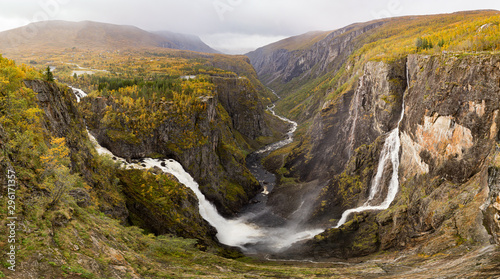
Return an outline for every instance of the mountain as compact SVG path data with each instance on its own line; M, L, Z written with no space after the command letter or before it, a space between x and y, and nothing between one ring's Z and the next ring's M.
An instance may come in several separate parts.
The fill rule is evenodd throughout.
M289 113L288 116L294 116L301 120L311 116L311 110L319 104L321 97L317 94L311 94L311 87L315 88L322 78L327 79L336 73L356 50L364 44L363 40L370 31L386 24L389 20L380 20L372 22L355 24L331 32L312 32L286 39L258 49L247 54L255 68L262 82L271 88L275 89L278 94L286 99L278 104L278 108ZM307 102L311 106L303 107L307 93L309 93Z
M176 49L196 51L196 52L213 53L221 53L218 51L213 49L209 46L204 43L198 36L186 34L176 33L168 31L157 31L153 33L161 36L174 43Z
M198 38L194 36L164 32L157 34L151 33L136 27L103 23L88 21L77 22L61 21L45 21L30 24L26 26L6 31L0 33L0 48L4 54L15 53L35 49L39 50L60 49L69 49L73 48L88 49L109 50L143 48L158 47L185 50L192 50L215 53L216 51L207 46Z
M415 50L416 37L433 38L436 48L442 38L446 51L469 49L475 44L479 48L483 47L479 39L475 39L473 35L480 32L481 26L486 26L482 29L483 35L491 36L491 27L485 19L497 15L498 11L471 11L444 15L416 16L384 19L363 23L356 23L337 30L326 32L313 32L283 40L258 49L247 54L255 68L262 82L276 91L284 100L277 105L278 109L297 119L304 120L311 117L323 98L333 88L339 89L346 81L337 79L348 75L341 75L342 72L360 64L356 59L372 59L379 60L402 55ZM467 31L461 26L469 26L475 29Z

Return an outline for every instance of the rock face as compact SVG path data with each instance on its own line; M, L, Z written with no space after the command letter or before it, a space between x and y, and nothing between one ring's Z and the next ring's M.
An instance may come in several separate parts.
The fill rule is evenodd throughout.
M316 192L321 193L312 198L315 202L312 211L311 223L322 223L334 218L339 218L342 211L364 202L368 192L368 187L361 185L369 185L383 144L383 139L376 140L395 127L401 113L402 97L403 93L406 88L405 61L400 60L389 64L378 62L370 62L364 67L362 75L354 88L334 100L326 102L319 113L315 116L308 134L289 155L285 164L285 168L289 169L289 176L298 178L301 183L293 186L288 185L284 188L291 192L286 198L277 191L270 196L270 204L274 205L276 210L285 215L291 214L304 199L310 200L310 192ZM307 184L305 195L292 193L302 193L303 186ZM290 200L285 203L283 199Z
M213 81L215 88L215 95L203 97L200 101L206 104L206 109L200 113L186 114L189 119L181 125L173 119L165 119L150 135L142 136L138 142L129 142L122 140L116 140L109 136L110 128L101 123L101 119L107 108L117 106L113 99L97 98L87 98L82 100L92 113L86 116L91 131L102 146L107 148L118 156L129 159L146 157L156 154L179 161L200 185L200 189L204 194L217 208L222 215L231 216L250 200L260 189L260 185L246 168L244 155L234 151L243 147L248 142L254 141L259 137L272 135L264 119L264 109L253 86L247 79L215 77ZM185 140L184 131L193 131L202 136L206 140L201 144L196 144L188 148L183 148L176 144L179 140Z
M483 161L486 153L490 152L492 141L498 140L498 111L499 107L498 84L495 77L498 70L496 57L486 56L460 58L453 56L424 57L420 56L410 56L408 60L409 70L412 87L406 99L411 108L406 112L407 117L403 123L402 166L409 171L403 174L405 178L419 173L436 172L443 177L454 182L464 182L477 172L479 167ZM418 166L413 169L409 166Z
M322 179L332 175L340 174L356 149L363 144L370 144L378 137L394 128L401 112L402 94L406 87L406 82L404 61L398 61L389 65L381 62L371 62L366 65L363 74L360 78L356 88L348 92L336 100L326 102L322 107L321 112L316 115L310 133L310 139L303 141L298 151L304 144L308 154L314 154L314 160L304 160L305 152L295 153L290 156L287 165L289 169L296 170L302 181L309 181L318 178Z
M385 133L394 128L401 109L402 97L404 92L404 118L400 125L401 142L399 176L400 189L388 210L353 214L348 222L338 229L332 228L293 252L311 257L348 257L364 255L381 250L415 248L418 254L433 255L439 253L463 253L471 247L498 243L499 231L499 191L498 186L499 144L500 74L500 57L493 55L460 56L448 54L434 56L410 55L404 60L391 64L368 62L354 89L325 104L314 120L308 136L289 158L288 166L301 181L307 182L319 178L322 190L316 199L311 221L333 227L344 210L360 206L367 200ZM390 173L392 166L386 165L384 173ZM381 180L387 183L389 175L385 174Z
M489 192L485 204L483 204L481 208L483 212L484 216L484 225L486 229L491 236L491 242L500 245L500 187L499 170L498 166L493 166L488 169L488 187Z
M254 140L262 136L271 136L272 134L266 123L262 112L264 108L256 93L256 91L251 82L246 78L234 78L214 77L213 81L215 88L217 99L227 112L231 118L232 125L234 129L250 139Z
M37 93L38 106L44 111L45 117L44 125L47 133L53 137L64 137L70 152L73 172L81 173L87 182L92 188L90 192L84 188L73 188L67 194L74 198L78 206L86 207L92 204L95 199L99 201L99 210L116 219L120 220L122 224L129 224L132 219L141 219L136 224L157 234L172 234L189 238L198 238L203 245L216 245L215 229L204 220L199 213L196 195L186 188L179 186L177 191L167 197L173 199L176 204L161 203L154 199L145 197L139 186L144 183L150 185L154 182L147 183L141 171L137 170L120 171L115 173L108 169L100 169L96 153L91 150L91 145L82 115L76 105L76 99L71 89L52 83L36 80L24 81L26 86L30 88ZM165 182L163 186L159 181L154 181L160 190L168 183L177 183L175 182ZM102 108L105 104L100 99L97 103L97 108ZM110 180L112 185L102 185L102 181L110 182L105 180ZM110 176L101 181L98 177L103 175ZM155 197L160 198L162 193L159 189ZM121 184L121 189L116 188L116 184ZM0 137L4 134L0 131ZM65 220L56 221L60 223Z
M328 33L314 32L287 39L284 43L280 42L263 47L247 54L251 61L263 83L267 84L280 83L286 83L297 77L317 77L330 71L334 71L338 70L356 48L355 39L365 33L384 24L384 21L379 21L366 24L354 24L338 30ZM305 47L300 43L305 40L318 40L311 47ZM298 42L297 46L294 41Z

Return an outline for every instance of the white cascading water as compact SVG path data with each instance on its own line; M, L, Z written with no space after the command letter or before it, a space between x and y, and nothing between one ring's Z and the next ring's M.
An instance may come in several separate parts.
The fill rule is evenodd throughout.
M403 95L401 116L397 124L396 128L389 132L389 134L385 141L379 160L376 174L371 186L368 200L365 202L363 206L344 211L341 218L335 227L338 228L346 222L350 214L371 210L383 210L387 209L395 198L399 188L399 151L400 147L399 126L404 117L405 106L404 95ZM389 182L387 195L384 201L379 205L374 206L369 204L382 188L381 185L380 186L385 166L388 160L390 160L392 165L392 173L390 182ZM407 91L409 88L409 81L408 66L406 70L407 82Z
M213 226L217 229L217 237L220 242L227 245L239 247L245 250L245 245L252 244L261 243L275 251L287 248L299 241L309 239L322 232L322 229L303 230L295 227L291 228L261 228L247 221L252 216L245 216L235 219L226 219L220 215L214 205L210 203L200 191L198 183L193 179L191 175L184 170L181 164L171 159L163 160L148 158L142 159L140 163L128 163L126 160L115 155L107 149L99 145L95 137L88 133L89 137L96 148L99 154L108 155L123 163L126 169L148 169L154 167L158 167L164 172L174 175L181 183L192 190L198 198L200 215ZM283 117L276 115L273 110L273 107L268 108L275 116L293 125L287 135L287 139L265 147L263 152L269 151L283 146L293 141L293 133L297 127L297 123ZM74 91L76 96L78 92L77 100L80 101L80 97L84 97L88 95L79 89L71 87Z
M256 151L256 153L265 153L274 150L278 149L293 142L293 135L296 130L298 126L299 125L295 122L282 116L276 114L274 110L275 106L273 103L273 106L267 108L274 116L287 123L291 124L291 128L288 130L286 139L283 140L278 142L273 143L265 147L260 150Z
M77 102L80 102L81 98L83 98L87 96L87 95L83 90L69 86L73 91L74 94L77 99Z
M221 243L233 246L237 246L241 247L245 244L255 242L255 240L262 236L262 232L257 228L238 219L234 220L229 220L219 215L216 209L205 197L200 191L197 183L183 168L181 164L173 160L163 160L148 158L142 159L140 163L128 163L125 159L115 156L107 149L99 145L96 139L89 133L89 137L94 145L99 154L114 156L119 161L123 163L125 168L130 169L147 169L155 167L159 168L164 172L174 175L179 181L179 182L192 190L198 198L199 204L200 215L212 225L216 228L218 232L217 237Z

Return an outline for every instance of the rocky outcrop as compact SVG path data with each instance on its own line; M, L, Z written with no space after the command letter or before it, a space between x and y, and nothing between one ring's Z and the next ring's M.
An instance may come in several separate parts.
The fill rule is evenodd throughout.
M72 172L77 172L81 173L87 182L95 188L102 200L100 204L100 209L108 215L119 220L125 224L129 214L124 200L118 200L110 197L111 192L103 191L102 186L95 178L95 159L89 146L91 146L87 133L84 120L80 112L76 106L76 98L71 89L66 87L62 87L53 82L47 82L39 80L25 80L24 84L38 94L36 96L38 105L44 112L44 119L43 124L49 135L53 137L64 137L66 141L66 146L70 149L70 153L72 168ZM79 190L84 191L84 189Z
M186 113L182 116L189 120L178 121L175 115L166 119L150 134L141 136L137 141L131 142L126 140L116 139L109 135L111 130L120 133L126 132L127 126L120 129L108 127L101 122L106 109L118 109L118 105L110 98L85 98L83 102L90 112L86 117L91 131L102 145L118 156L130 159L157 155L178 160L200 185L200 189L208 199L216 206L220 213L226 216L230 216L237 212L242 207L260 190L260 186L245 165L245 158L241 150L249 148L250 144L254 144L258 138L273 135L268 127L265 119L263 106L252 84L245 78L234 78L214 77L213 82L215 86L214 96L207 96L199 98L199 102L204 104L205 109L198 112ZM186 138L185 131L191 131L202 139L189 146L180 143L194 139ZM164 110L169 112L169 104L166 102Z
M45 118L44 125L46 130L54 137L62 137L66 138L66 145L70 148L71 152L73 168L85 174L86 168L83 162L88 161L91 156L89 148L84 143L83 139L87 139L87 135L84 121L76 106L76 99L71 89L59 87L56 83L50 82L46 82L39 80L27 80L23 83L37 93L36 97L38 105L44 112ZM77 151L81 153L82 158L76 156Z
M258 137L265 136L271 136L272 134L270 129L265 121L263 112L264 108L261 101L259 99L255 89L250 81L246 77L236 78L213 77L212 80L215 86L216 95L218 100L230 116L233 128L245 136L255 141Z

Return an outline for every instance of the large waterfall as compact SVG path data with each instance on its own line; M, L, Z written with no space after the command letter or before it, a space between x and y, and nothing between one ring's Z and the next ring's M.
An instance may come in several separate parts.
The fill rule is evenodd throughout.
M387 209L395 198L399 188L399 151L400 147L399 126L404 117L405 105L403 94L401 115L395 129L389 132L380 155L376 174L371 185L368 199L362 206L344 211L341 218L338 222L335 228L342 226L347 220L350 214L371 210L383 210ZM381 204L377 205L371 205L372 201L377 194L379 194L382 189L381 181L384 173L385 164L390 161L392 165L392 172L390 181L388 187L387 196ZM407 91L409 88L409 81L408 66L406 70L407 86Z
M99 154L112 156L123 164L125 168L146 169L157 167L166 173L172 174L184 185L192 190L198 198L200 215L218 230L217 237L220 242L227 245L239 247L248 252L271 251L279 251L287 248L299 241L309 239L322 232L322 229L314 229L310 230L301 228L294 223L276 227L260 227L252 222L250 219L254 218L256 214L247 214L235 219L226 219L220 215L214 205L210 203L199 189L199 185L192 177L189 173L185 171L181 164L171 159L164 159L164 160L148 158L141 159L139 163L129 163L126 160L115 155L107 149L99 145L96 139L88 132L90 138ZM297 127L297 123L275 114L272 106L268 109L277 117L291 124L291 127L287 134L287 138L283 140L265 147L255 153L263 153L275 150L289 143L293 140L293 133ZM81 89L73 88L78 101L86 95Z

